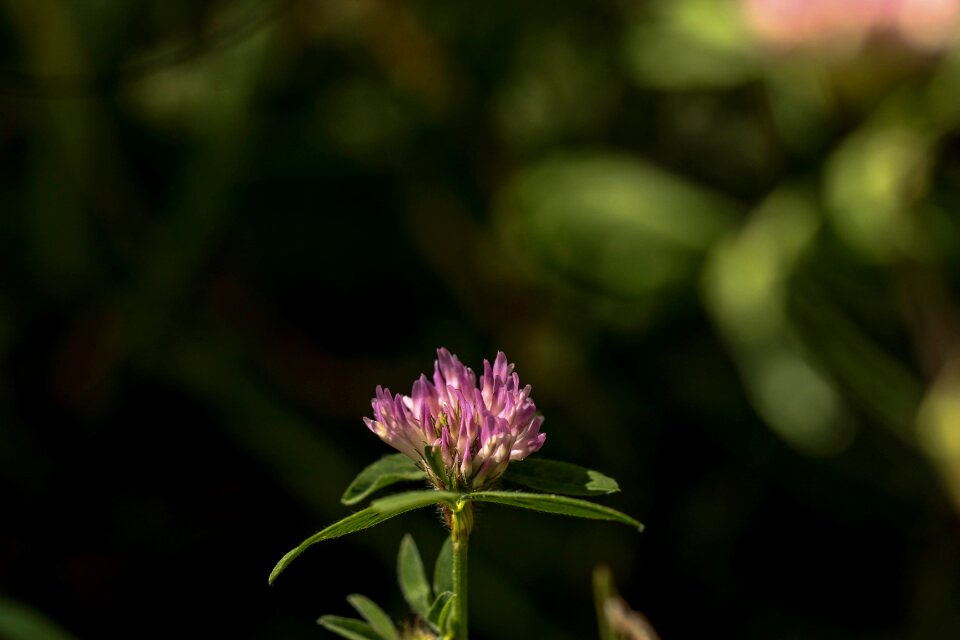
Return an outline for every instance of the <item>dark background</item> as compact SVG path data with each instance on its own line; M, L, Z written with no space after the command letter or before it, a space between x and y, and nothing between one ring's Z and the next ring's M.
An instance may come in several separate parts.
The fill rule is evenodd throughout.
M618 479L623 491L603 501L646 522L646 531L487 506L479 513L471 553L471 622L476 638L594 638L590 577L596 563L610 564L625 598L667 638L960 638L960 360L957 349L960 61L950 48L920 51L886 33L851 51L772 50L750 34L731 1L469 3L332 0L256 2L6 0L0 11L0 630L25 619L19 602L79 638L329 637L313 623L321 613L349 614L345 595L363 592L403 617L393 562L402 533L413 532L430 566L444 534L435 515L423 510L308 551L269 589L266 576L282 554L313 532L350 512L337 498L358 470L389 450L362 423L377 383L404 393L444 345L475 369L504 349L546 418L544 455L600 469Z

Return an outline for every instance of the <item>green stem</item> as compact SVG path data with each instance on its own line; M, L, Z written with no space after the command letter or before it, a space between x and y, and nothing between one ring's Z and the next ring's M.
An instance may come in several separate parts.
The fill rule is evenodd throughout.
M452 568L454 607L453 615L452 636L453 640L468 640L468 582L468 549L469 537L473 524L472 503L466 502L458 505L451 513L451 535L453 550L453 559Z

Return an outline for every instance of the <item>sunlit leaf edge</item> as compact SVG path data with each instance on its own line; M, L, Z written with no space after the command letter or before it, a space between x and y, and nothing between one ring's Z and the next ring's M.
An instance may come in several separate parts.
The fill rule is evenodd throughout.
M634 527L639 531L643 531L644 525L630 516L611 508L584 500L552 494L546 494L500 491L482 491L462 495L462 499L480 502L496 503L543 512L582 518L614 521Z
M426 476L413 460L401 453L384 455L378 460L369 465L358 474L346 489L341 498L341 502L346 505L353 505L379 490L399 482L423 480Z

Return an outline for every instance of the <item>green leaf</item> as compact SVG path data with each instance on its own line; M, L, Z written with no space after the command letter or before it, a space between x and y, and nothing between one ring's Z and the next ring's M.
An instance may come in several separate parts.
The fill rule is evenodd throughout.
M426 617L427 622L434 627L435 631L442 631L442 627L440 623L440 617L448 602L453 596L452 591L444 591L439 593L430 608Z
M272 584L280 573L297 557L310 546L318 542L338 537L368 528L408 511L430 505L436 502L422 500L395 501L384 504L374 505L351 515L309 537L298 546L284 555L271 572L268 583ZM440 492L412 492L415 494ZM411 494L401 494L397 497L402 497Z
M579 499L549 494L540 494L497 491L482 491L462 495L462 499L475 501L496 503L544 512L583 518L615 521L635 527L641 532L644 528L642 524L634 519L614 509Z
M368 509L380 512L391 512L399 509L404 511L440 503L453 506L464 494L434 490L423 490L396 494L374 501Z
M433 582L434 593L439 595L446 591L453 591L453 580L452 576L453 564L453 557L452 538L448 536L445 540L437 557L434 569Z
M451 631L451 628L453 613L456 609L457 594L452 594L440 612L437 619L437 625L440 633L446 635Z
M383 488L399 482L423 480L425 476L423 471L406 454L398 453L385 456L365 468L349 485L341 498L342 503L348 505L356 504L373 493Z
M401 542L398 558L398 574L400 587L405 599L414 611L423 618L427 618L430 608L430 587L426 577L421 557L412 536L407 533Z
M363 621L339 616L329 615L325 615L317 620L317 623L332 632L348 640L381 640L381 638L373 629L370 625Z
M375 603L367 597L360 594L353 594L347 597L348 601L354 608L367 622L376 633L382 640L400 640L392 621L388 615Z
M507 482L543 492L570 495L584 496L614 493L620 490L616 480L598 472L570 463L540 458L529 458L520 462L512 462L503 477Z

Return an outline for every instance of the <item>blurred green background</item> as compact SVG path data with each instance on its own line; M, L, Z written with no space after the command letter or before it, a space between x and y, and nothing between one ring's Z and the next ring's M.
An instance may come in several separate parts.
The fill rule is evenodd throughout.
M546 418L544 456L581 463L616 476L624 491L606 501L647 523L644 535L614 526L487 507L479 513L472 552L471 616L476 638L594 638L589 572L599 561L611 565L624 597L666 637L938 639L960 636L960 49L883 28L861 39L781 43L743 16L751 2L687 0L448 3L404 0L4 0L0 6L0 629L13 638L15 625L43 624L49 637L324 638L313 622L321 613L348 613L343 597L359 590L403 615L392 567L401 535L410 530L430 558L443 540L437 518L423 511L309 551L270 589L265 580L276 559L307 535L349 512L337 499L355 473L388 450L361 424L377 383L403 393L444 345L475 368L505 349Z

